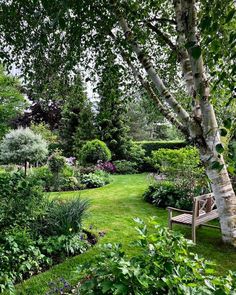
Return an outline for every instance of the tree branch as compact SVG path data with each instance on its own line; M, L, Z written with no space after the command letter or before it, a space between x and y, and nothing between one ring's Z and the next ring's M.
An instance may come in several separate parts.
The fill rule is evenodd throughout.
M139 81L146 91L150 98L154 101L158 108L158 109L167 120L168 120L178 129L185 135L188 140L189 138L189 133L187 128L180 122L179 121L171 110L166 106L162 103L158 97L148 81L143 78L141 74L135 66L134 66L129 58L122 49L123 48L119 48L121 55L123 59L131 70L135 78L139 80ZM111 31L109 35L110 35L114 41L116 39L115 35Z
M168 34L163 33L158 27L157 25L154 25L149 22L146 22L147 26L153 31L168 45L169 45L170 48L175 52L176 52L176 45L171 41L167 35Z
M154 21L162 23L169 23L175 25L176 25L176 21L174 19L162 18L155 17L145 20L145 22L152 22Z
M149 57L136 41L131 30L128 25L126 20L123 16L122 12L117 5L117 0L110 0L110 2L118 19L120 26L122 29L126 38L127 42L129 42L133 50L136 54L139 60L143 66L152 81L159 93L161 98L169 105L176 114L181 121L182 121L186 127L190 124L191 119L188 113L181 105L171 94L168 90L164 85L162 80L156 72Z

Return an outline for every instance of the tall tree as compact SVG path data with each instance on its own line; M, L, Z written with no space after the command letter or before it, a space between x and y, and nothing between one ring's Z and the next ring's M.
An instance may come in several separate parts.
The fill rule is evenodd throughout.
M78 154L83 144L88 140L94 139L95 133L94 114L92 110L92 105L87 96L81 79L80 75L77 75L72 84L68 93L64 104L62 108L62 116L61 121L59 127L59 132L63 149L66 155L69 156Z
M19 81L15 78L5 74L2 66L0 64L0 139L4 138L3 137L11 127L13 120L18 116L23 113L28 104L20 89L20 85Z
M123 81L133 89L138 80L161 113L198 147L215 196L219 213L223 240L236 246L236 199L222 155L224 149L222 145L213 105L212 94L221 96L217 90L218 85L225 89L232 100L233 95L232 91L233 81L230 77L235 75L235 65L232 60L235 56L234 46L235 32L235 7L233 1L223 0L216 0L209 6L207 1L202 1L200 5L196 5L195 0L174 0L173 2L162 0L119 1L115 0L105 1L84 0L78 1L73 0L68 2L56 0L50 1L25 1L17 0L10 2L3 2L1 6L2 12L0 16L1 45L6 62L10 59L18 60L29 78L31 74L29 68L41 74L39 63L47 56L53 57L50 64L50 68L61 67L66 70L71 69L81 61L90 66L92 57L96 58L109 47L119 56L119 62L124 69ZM180 88L184 88L191 103L186 108L176 90ZM218 50L214 50L213 41L217 38L227 45ZM207 68L212 75L215 71L214 86L210 82ZM96 71L105 61L101 57L95 65ZM131 72L136 78L136 83L133 77L129 79ZM208 39L210 29L212 40ZM198 7L199 13L195 13Z
M98 110L97 121L98 125L99 133L101 140L105 142L111 151L113 160L121 159L125 159L127 156L129 142L127 120L127 105L126 100L122 92L120 83L121 77L121 70L118 64L115 63L115 59L114 55L107 56L107 62L102 71L101 77L100 81L98 85L98 91L100 98L98 105Z

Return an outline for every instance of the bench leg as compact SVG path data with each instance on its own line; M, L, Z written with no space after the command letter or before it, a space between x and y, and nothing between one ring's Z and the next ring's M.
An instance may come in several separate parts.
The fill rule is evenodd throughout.
M169 229L172 229L172 212L170 209L168 212L168 225Z
M194 226L192 226L192 239L193 243L196 243L196 227Z

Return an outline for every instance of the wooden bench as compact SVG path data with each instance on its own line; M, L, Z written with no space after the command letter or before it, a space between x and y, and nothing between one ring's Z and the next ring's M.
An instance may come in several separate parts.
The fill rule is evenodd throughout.
M172 223L187 225L192 227L192 241L196 244L196 228L203 225L204 226L212 227L220 229L221 228L213 225L205 224L209 221L218 218L218 213L216 207L215 199L212 193L199 196L193 198L193 210L191 211L184 210L171 207L168 207L168 220L169 228L172 229ZM173 212L180 213L173 217Z

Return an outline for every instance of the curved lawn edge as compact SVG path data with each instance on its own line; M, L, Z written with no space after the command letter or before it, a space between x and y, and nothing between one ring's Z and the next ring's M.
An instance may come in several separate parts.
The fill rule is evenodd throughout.
M99 251L99 245L106 243L122 242L129 255L137 255L135 248L129 246L129 244L136 236L133 218L139 217L146 221L152 216L157 216L157 219L161 225L167 226L167 214L166 210L158 209L152 205L147 203L143 200L142 195L148 185L147 174L134 174L132 175L116 175L112 176L113 180L110 184L100 188L88 190L54 193L50 193L50 198L57 197L65 199L75 196L80 196L91 200L91 208L87 217L84 223L86 228L92 225L92 231L99 232L105 232L105 236L92 248L80 255L66 259L64 262L53 267L47 271L31 278L16 286L17 290L16 294L27 294L31 295L38 294L45 294L49 288L48 284L60 278L63 278L73 285L79 280L79 274L77 271L78 266L87 260L92 259ZM192 249L198 253L209 259L214 258L217 264L217 268L224 273L227 269L236 270L236 252L230 247L223 245L221 241L219 232L213 229L203 228L198 230L197 235L198 245ZM191 235L189 228L179 227L173 227L184 233L187 237Z

